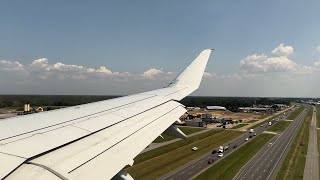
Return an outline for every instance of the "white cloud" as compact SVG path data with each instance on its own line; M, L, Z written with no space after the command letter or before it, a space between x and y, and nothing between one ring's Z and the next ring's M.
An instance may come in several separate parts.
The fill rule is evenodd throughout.
M276 57L269 57L263 54L261 55L254 54L254 55L247 56L247 57L240 61L240 68L248 72L260 73L275 72L289 72L296 71L298 67L298 65L293 61L284 56Z
M231 74L222 75L222 79L231 80L241 80L242 78L239 74L235 73Z
M282 42L278 47L273 50L272 49L272 54L280 56L288 56L293 53L293 47L291 46L285 46Z
M172 72L165 72L159 69L153 68L147 70L142 74L133 74L129 72L113 72L105 66L101 66L98 68L87 67L79 65L73 64L66 64L59 62L54 64L50 64L48 58L42 58L34 60L31 64L23 65L18 62L7 61L3 60L0 61L0 71L12 71L23 70L23 72L27 72L33 78L44 80L52 79L61 80L73 79L76 80L93 79L97 80L102 79L112 79L117 81L119 80L121 81L126 80L129 78L137 80L141 79L160 80L169 79L173 79L176 73Z
M31 68L40 69L45 69L49 67L48 59L46 58L39 58L41 59L34 60L30 65ZM49 70L48 68L47 70Z
M320 61L316 61L315 63L314 61L314 66L319 67L320 67Z
M24 66L18 62L13 62L4 60L0 60L0 70L9 71L20 71L24 70Z
M153 79L158 76L162 74L163 74L165 73L161 70L154 68L153 68L146 70L142 75L143 77L149 79Z
M101 73L106 74L112 74L112 71L103 66L100 67L100 68L95 71Z
M217 78L217 75L214 73L204 72L203 77L207 79L213 79Z
M320 53L320 46L317 46L316 48L316 52L319 53Z

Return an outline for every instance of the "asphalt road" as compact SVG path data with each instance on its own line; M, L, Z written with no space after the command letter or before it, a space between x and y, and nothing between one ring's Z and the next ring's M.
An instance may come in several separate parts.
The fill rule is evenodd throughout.
M222 157L218 157L218 153L214 154L208 153L199 158L192 161L174 171L167 174L159 178L159 179L170 180L190 179L198 174L202 171L217 163L217 161L223 158L234 151L235 150L234 145L237 145L237 148L244 144L246 142L248 142L244 140L253 134L251 133L245 133L245 134L237 138L226 144L222 145L223 147L228 144L229 144L229 149L224 152L224 156ZM268 122L267 122L263 124L263 127L258 127L254 129L255 134L260 134L268 128ZM281 120L288 116L293 110L292 108L286 115L281 114L271 122L276 123L276 119ZM209 159L214 159L214 163L212 164L208 164L208 160L211 160Z
M313 114L309 131L309 141L307 153L307 157L305 166L303 179L306 180L318 180L319 178L318 159L318 154L317 135L316 116L316 109L317 108L313 107Z
M303 122L308 112L308 107L302 111L286 129L286 130L279 134L274 138L273 138L271 142L263 147L243 168L235 179L238 180L260 180L258 179L264 180L275 179L276 174L281 166L283 160L287 153L289 148L292 143L294 138L298 131L300 126Z

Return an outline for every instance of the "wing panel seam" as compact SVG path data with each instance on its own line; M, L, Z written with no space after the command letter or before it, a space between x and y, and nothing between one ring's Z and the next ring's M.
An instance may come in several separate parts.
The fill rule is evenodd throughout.
M91 158L85 162L68 172L69 173L73 172L74 171L87 163L99 156L108 150L114 147L115 146L128 138L142 129L153 123L162 117L168 114L173 111L179 107L183 107L180 105L179 105L175 107L169 111L162 115L145 125L140 128L127 136L113 145L106 149L101 152L95 156Z
M132 116L122 120L118 122L108 126L100 129L89 134L83 136L79 138L74 140L61 145L47 151L41 153L32 157L28 158L29 161L46 154L54 151L58 149L73 143L85 138L92 135L97 133L110 127L120 123L128 120L132 118L148 111L155 108L167 103L168 102L172 101L170 100L165 102L164 102L158 105L141 112Z

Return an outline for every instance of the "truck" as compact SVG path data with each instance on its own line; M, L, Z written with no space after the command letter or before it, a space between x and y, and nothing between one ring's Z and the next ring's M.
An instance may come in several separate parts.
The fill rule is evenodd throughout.
M250 129L249 132L250 133L254 133L254 129Z
M218 151L219 153L223 153L224 149L222 146L220 146Z

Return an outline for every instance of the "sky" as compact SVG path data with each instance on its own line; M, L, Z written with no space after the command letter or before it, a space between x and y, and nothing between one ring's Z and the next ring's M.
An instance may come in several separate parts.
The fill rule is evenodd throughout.
M6 0L0 2L0 94L38 94L71 95L126 95L166 87L203 49L214 48L208 63L201 86L193 95L200 96L242 96L277 97L319 97L320 80L320 10L320 1L276 0L262 1L252 0L236 1L192 0L132 1L125 0L111 1L50 1L32 0L28 1Z

